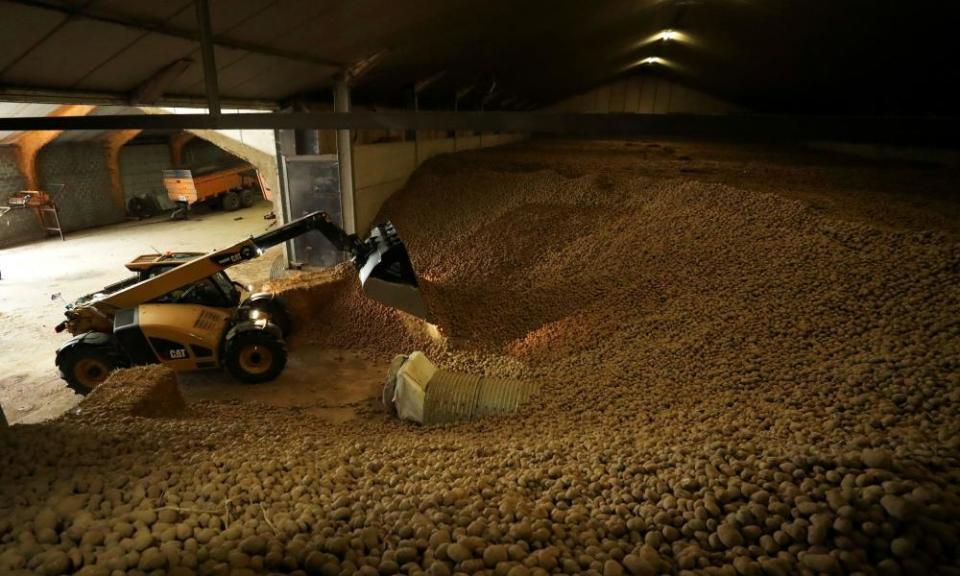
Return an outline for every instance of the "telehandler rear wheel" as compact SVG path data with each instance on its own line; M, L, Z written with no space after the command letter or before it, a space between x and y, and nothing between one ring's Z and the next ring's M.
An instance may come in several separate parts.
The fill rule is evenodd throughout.
M67 387L79 394L86 395L105 380L112 371L121 367L111 346L98 344L80 344L63 353L59 360L61 376L67 383Z
M225 342L224 357L226 368L234 378L246 383L260 383L272 380L280 374L285 366L287 359L287 353L283 340L266 331L258 330L249 330L236 333Z

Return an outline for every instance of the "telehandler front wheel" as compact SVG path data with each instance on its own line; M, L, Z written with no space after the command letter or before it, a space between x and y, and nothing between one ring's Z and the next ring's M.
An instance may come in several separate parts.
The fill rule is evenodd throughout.
M224 362L227 369L233 377L242 382L249 383L261 383L275 379L284 369L287 359L287 353L285 345L282 339L264 330L249 330L238 332L227 338L224 347Z
M63 352L58 359L61 376L66 382L68 388L81 395L86 395L105 380L112 371L121 367L112 348L106 345L81 343Z

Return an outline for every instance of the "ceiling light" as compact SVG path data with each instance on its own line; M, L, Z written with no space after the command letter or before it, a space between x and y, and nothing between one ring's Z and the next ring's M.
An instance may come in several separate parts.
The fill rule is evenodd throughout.
M658 39L664 41L675 40L679 40L681 37L681 33L677 32L678 31L668 29L663 31L658 34Z
M684 32L674 29L664 29L649 36L641 40L633 45L634 48L640 48L660 42L666 42L668 41L692 45L696 44L691 36Z
M681 69L674 61L654 56L632 61L621 69L625 71L639 67L651 68L655 66L680 71Z

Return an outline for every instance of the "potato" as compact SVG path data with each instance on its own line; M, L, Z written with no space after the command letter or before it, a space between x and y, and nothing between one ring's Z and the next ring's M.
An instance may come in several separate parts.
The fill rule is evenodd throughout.
M350 574L489 572L498 576L529 576L555 572L640 575L702 571L709 574L880 573L946 573L960 561L960 330L960 250L939 208L923 206L924 192L939 172L863 164L851 168L811 154L692 142L671 143L675 155L646 143L543 140L507 148L435 157L384 204L382 216L393 221L411 253L432 318L429 325L363 297L351 263L274 282L300 325L289 341L296 387L274 383L237 392L264 400L185 402L171 374L156 366L117 371L73 413L53 422L11 428L0 435L0 571L152 572ZM393 355L418 349L449 371L533 381L541 391L516 412L442 426L417 427L389 418L372 398ZM882 192L908 181L912 208Z

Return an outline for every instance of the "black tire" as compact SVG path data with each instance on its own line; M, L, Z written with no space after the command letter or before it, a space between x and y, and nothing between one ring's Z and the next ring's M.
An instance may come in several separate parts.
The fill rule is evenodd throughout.
M243 188L240 192L239 196L241 205L245 208L253 206L256 201L256 197L254 191L248 188Z
M142 213L144 218L151 218L161 212L161 209L156 196L150 195L145 195L141 197L143 208Z
M154 207L156 206L155 201L152 201L146 197L133 197L128 201L127 210L128 215L137 217L139 219L147 219L153 216L155 212Z
M142 219L146 216L143 215L145 206L143 200L138 197L133 197L129 199L127 206L127 214L138 218Z
M114 349L110 345L82 343L63 352L58 361L61 376L66 382L68 388L81 395L86 395L106 379L110 372L122 366Z
M229 373L237 380L247 383L262 383L275 379L284 369L287 359L287 352L283 340L264 330L246 330L235 334L226 340L224 354L224 363Z
M280 330L285 339L290 333L291 329L291 322L286 303L282 298L276 297L269 299L257 300L250 302L251 309L255 309L262 310L269 315L269 322L275 324Z
M235 191L227 191L221 198L221 202L222 208L226 211L234 211L240 208L241 204L240 196Z

